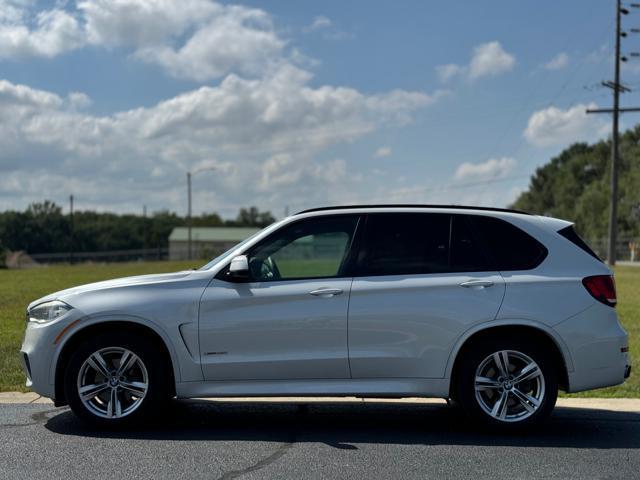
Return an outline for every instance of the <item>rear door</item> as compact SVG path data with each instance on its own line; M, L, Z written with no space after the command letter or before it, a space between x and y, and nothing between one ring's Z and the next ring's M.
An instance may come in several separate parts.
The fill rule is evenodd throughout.
M473 324L494 320L504 295L504 282L499 272L492 270L466 216L440 213L382 213L367 215L364 239L357 269L357 276L353 281L349 311L349 353L352 378L400 378L404 377L443 378L450 351L458 337Z

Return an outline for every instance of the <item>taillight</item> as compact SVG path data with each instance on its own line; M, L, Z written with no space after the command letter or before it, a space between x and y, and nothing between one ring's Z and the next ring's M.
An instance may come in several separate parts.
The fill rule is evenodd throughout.
M597 300L614 308L617 302L615 284L613 276L607 275L598 275L586 277L581 281L589 293Z

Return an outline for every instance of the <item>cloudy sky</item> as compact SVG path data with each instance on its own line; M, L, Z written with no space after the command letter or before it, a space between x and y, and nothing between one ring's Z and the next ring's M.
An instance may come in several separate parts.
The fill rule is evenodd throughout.
M23 209L31 202L49 199L65 205L69 194L74 194L78 208L134 212L168 209L183 213L186 208L186 171L215 166L194 176L194 212L217 211L231 217L240 206L257 205L281 217L287 205L292 212L306 207L342 203L385 202L507 205L525 188L534 169L573 141L594 141L608 134L609 117L584 114L587 106L609 106L611 94L598 84L612 75L613 2L600 0L458 2L342 0L316 2L248 1L238 5L207 0L99 0L59 1L0 0L0 209ZM631 87L640 87L640 62L625 67L623 80ZM624 51L640 50L640 38L627 37ZM624 104L640 105L640 94L625 94ZM640 26L640 11L624 19L628 26ZM626 116L622 125L631 126L635 119Z

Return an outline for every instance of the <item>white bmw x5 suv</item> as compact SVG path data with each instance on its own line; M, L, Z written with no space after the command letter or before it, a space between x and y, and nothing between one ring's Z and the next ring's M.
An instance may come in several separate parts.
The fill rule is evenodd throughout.
M612 273L576 234L570 222L499 209L441 206L399 205L338 207L307 210L272 225L195 271L127 278L80 286L46 296L29 305L22 357L29 387L60 405L67 404L83 419L105 425L129 424L163 408L164 400L174 397L277 396L442 397L459 405L472 418L490 426L512 429L536 424L551 414L559 389L574 392L619 384L629 376L628 338L615 312L616 296Z

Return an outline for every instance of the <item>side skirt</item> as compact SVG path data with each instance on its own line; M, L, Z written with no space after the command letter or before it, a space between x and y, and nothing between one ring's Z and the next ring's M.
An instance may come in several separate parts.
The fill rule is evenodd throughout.
M307 380L262 380L230 381L181 382L176 385L177 398L231 397L244 396L249 397L280 396L350 396L391 398L408 397L421 397L448 398L450 379L398 378L385 378L381 379L329 379Z

